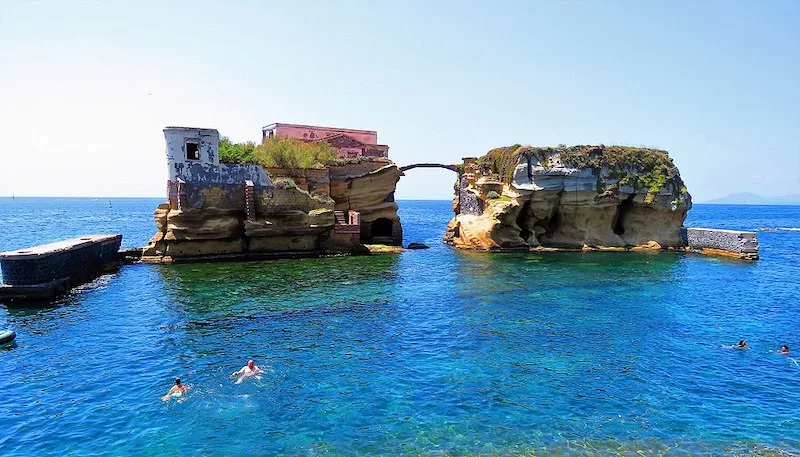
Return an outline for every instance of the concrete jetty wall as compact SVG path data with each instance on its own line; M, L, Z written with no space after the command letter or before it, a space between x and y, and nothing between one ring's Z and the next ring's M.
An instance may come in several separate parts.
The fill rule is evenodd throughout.
M86 236L28 248L0 253L0 266L3 276L3 284L0 284L0 299L6 298L10 299L43 298L54 296L84 282L90 281L102 272L106 264L117 261L118 252L122 239L122 235L90 235Z
M705 228L683 228L682 235L687 246L690 250L706 254L726 256L747 260L757 260L759 257L759 248L757 234L753 232Z

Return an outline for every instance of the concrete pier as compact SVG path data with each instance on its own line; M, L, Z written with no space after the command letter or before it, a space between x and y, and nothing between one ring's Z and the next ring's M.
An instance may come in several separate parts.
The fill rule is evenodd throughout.
M101 274L111 265L116 267L118 260L118 252L122 239L122 235L89 235L81 237L12 251L0 253L0 266L3 276L3 282L0 286L0 301L35 299L46 299L67 291L71 288L91 280Z
M703 254L716 255L735 258L745 260L757 260L759 257L759 248L757 236L756 232L703 228L686 228L682 230L682 235L689 250Z

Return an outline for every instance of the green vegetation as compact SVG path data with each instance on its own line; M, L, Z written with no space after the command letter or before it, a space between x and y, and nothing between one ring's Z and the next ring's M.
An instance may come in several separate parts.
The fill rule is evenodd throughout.
M511 146L492 149L485 155L478 158L477 162L480 167L487 169L492 173L499 174L504 182L510 183L512 179L514 170L521 155L517 152L520 147L519 143Z
M236 164L257 164L266 167L273 167L289 169L304 168L320 168L326 165L335 163L337 159L335 149L325 141L310 142L293 139L266 138L258 147L253 142L233 144L227 137L221 137L219 149L220 162Z
M253 155L253 151L257 145L253 142L237 143L232 143L228 137L222 136L221 135L219 143L219 152L220 162L240 164L256 164L255 158Z
M516 165L529 157L534 158L546 169L551 167L554 158L566 166L577 168L590 168L598 178L598 192L603 192L604 182L600 177L603 171L607 171L607 176L618 181L618 186L628 185L637 190L647 188L646 202L652 202L660 189L668 183L673 182L681 193L686 193L686 189L672 160L666 151L655 149L620 146L589 145L546 147L521 146L517 144L511 146L492 149L485 155L478 159L478 164L492 173L499 174L504 183L511 183Z
M305 190L297 186L296 182L292 179L287 177L281 177L273 180L273 186L277 189L294 189L297 191L306 195L313 200L319 203L327 206L334 205L335 201L328 196L315 193L311 194Z
M493 190L487 193L487 199L498 199L500 198L500 194L497 192Z
M341 166L353 164L357 164L374 161L375 159L374 157L364 156L357 157L336 157L332 162L325 164L328 165ZM388 158L387 163L388 165Z
M286 139L268 138L252 152L263 166L291 169L296 168L320 168L333 162L336 158L336 150L328 143L324 141L309 142L293 139Z

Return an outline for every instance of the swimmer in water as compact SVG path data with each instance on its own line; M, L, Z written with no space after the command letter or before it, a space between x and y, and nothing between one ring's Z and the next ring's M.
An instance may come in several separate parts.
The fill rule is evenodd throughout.
M740 349L748 349L746 340L740 340L738 344L734 346L735 348Z
M182 385L180 377L176 377L174 381L175 385L171 387L166 395L162 397L162 401L167 401L171 398L177 399L177 401L181 402L185 400L185 395L188 389L186 385Z
M786 345L782 345L778 353L782 355L786 355L789 354L789 347Z
M253 360L249 360L246 366L242 367L240 370L236 371L231 374L232 377L239 376L236 382L238 384L244 381L244 379L255 376L259 374L265 373L262 369L255 365Z

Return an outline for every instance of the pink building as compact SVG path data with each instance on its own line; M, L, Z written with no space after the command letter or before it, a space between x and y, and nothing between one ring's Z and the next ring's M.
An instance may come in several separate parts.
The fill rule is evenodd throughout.
M377 131L372 131L292 124L280 123L273 123L262 128L262 138L291 138L308 141L325 141L335 148L339 157L388 157L388 146L377 144Z

